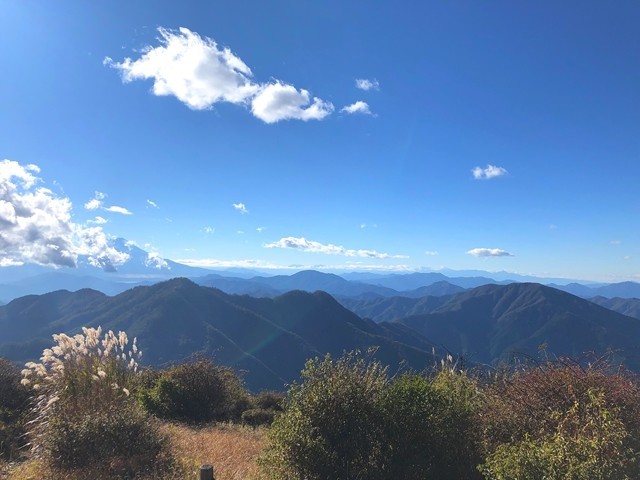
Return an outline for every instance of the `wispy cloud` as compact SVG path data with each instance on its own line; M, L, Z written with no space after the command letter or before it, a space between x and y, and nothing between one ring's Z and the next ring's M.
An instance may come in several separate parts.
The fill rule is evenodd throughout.
M146 202L148 205L154 208L159 208L157 204L154 201L147 199Z
M355 83L356 88L366 91L373 90L378 90L380 89L379 82L375 79L369 80L371 79L357 79L356 78Z
M331 265L320 265L314 264L302 265L298 264L294 265L278 264L262 260L254 259L227 260L208 258L201 258L199 259L189 258L176 259L177 262L190 266L206 268L241 268L271 270L289 270L293 271L308 270L312 269L316 270L333 271L377 271L392 272L411 272L416 271L416 268L405 264L394 264L390 265L372 264L361 262L354 262Z
M101 216L96 216L95 219L87 221L89 222L87 223L100 225L105 224L109 221L108 220Z
M622 241L620 240L611 240L610 243L612 245L621 245L622 243Z
M480 180L485 180L494 178L502 176L507 174L508 172L505 168L488 164L485 168L483 168L478 166L473 169L472 172L474 178Z
M96 191L93 198L88 201L84 204L84 208L88 210L95 210L100 209L104 211L126 215L132 215L132 212L127 209L127 208L119 206L104 206L104 199L106 198L106 194Z
M371 224L361 223L360 226L361 229L372 228L376 228L379 226L376 224Z
M158 28L160 46L145 48L139 59L126 58L121 62L117 62L108 57L104 58L104 64L120 71L124 83L136 80L154 79L152 93L159 96L172 95L190 108L196 110L210 109L217 103L224 102L251 107L252 114L266 123L274 123L282 120L295 119L306 121L323 119L334 111L333 104L311 96L309 92L279 81L268 83L257 83L252 80L253 74L250 68L228 48L219 48L215 40L200 35L185 28L174 30Z
M104 207L103 210L108 211L114 213L118 213L124 215L132 215L132 212L125 208L126 207L116 206L111 206L107 207Z
M210 226L207 226L203 228L203 232L208 235L211 234L215 233L215 228L214 228Z
M437 256L439 253L436 251L424 251L425 255L430 256Z
M96 266L119 265L128 259L128 255L109 246L109 239L100 226L89 227L72 222L72 202L67 198L56 195L49 188L36 186L43 181L36 176L41 170L35 165L23 165L11 160L2 160L0 164L0 251L0 266L34 263L45 265L75 267L79 255L86 255L90 263ZM93 223L100 223L99 216Z
M381 259L398 258L408 258L407 256L401 255L393 255L386 253L381 253L374 250L358 249L348 249L342 246L331 244L324 244L316 241L308 240L303 237L284 237L275 242L269 243L264 245L265 248L272 248L295 249L305 252L314 253L320 253L330 255L340 255L350 257L360 257Z
M358 114L373 115L368 104L363 101L356 101L355 103L346 106L339 111L344 112L350 114Z
M235 203L231 205L233 206L233 208L237 210L243 214L248 214L249 212L245 204L243 203Z
M256 230L259 233L261 233L266 230L266 227L257 227Z
M505 250L497 248L475 248L466 252L467 254L478 257L501 257L514 256L514 255Z

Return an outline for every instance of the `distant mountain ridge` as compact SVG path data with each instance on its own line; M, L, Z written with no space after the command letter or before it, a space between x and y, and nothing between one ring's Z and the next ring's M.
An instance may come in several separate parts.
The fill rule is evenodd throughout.
M246 371L247 384L253 389L268 388L281 389L296 378L308 358L329 353L340 356L344 350L378 347L377 356L388 364L397 366L405 362L414 368L422 368L431 354L432 345L419 335L412 335L409 343L401 342L406 330L395 327L388 328L363 319L343 307L325 292L312 293L293 291L273 299L228 295L216 289L198 286L184 277L149 286L136 287L111 298L89 289L76 292L58 291L39 296L28 296L15 300L0 308L0 354L19 360L39 356L53 333L78 331L81 326L101 326L105 329L124 330L131 336L137 336L147 364L162 364L183 359L197 351L214 357L222 363Z
M535 278L506 272L458 271L449 270L395 274L387 274L364 272L353 272L340 275L309 270L305 270L289 275L270 276L243 269L234 269L222 272L184 265L162 257L152 252L147 252L125 239L117 238L110 241L111 246L129 257L122 265L113 265L103 260L101 268L92 265L86 257L79 257L77 268L63 268L57 269L35 265L0 267L0 302L6 303L15 298L31 294L41 294L61 289L73 291L83 288L92 288L113 296L137 285L148 285L177 277L186 277L201 285L214 287L231 294L242 294L261 297L274 297L292 290L302 290L311 292L322 290L341 298L353 298L402 297L413 298L448 295L487 284L508 284ZM640 297L640 282L623 282L607 285L599 284L574 283L549 285L585 298L600 296L629 298ZM561 279L546 279L550 281L561 281Z
M604 353L607 349L619 350L619 358L636 371L640 371L640 321L605 308L581 298L556 289L538 284L524 283L516 283L508 285L485 285L451 297L447 302L428 313L406 317L396 321L417 331L434 343L445 346L451 351L469 357L476 362L490 363L499 358L507 358L515 352L537 357L539 345L545 345L549 352L559 355L579 356L589 351Z
M0 307L0 355L21 361L39 356L43 348L51 344L50 334L61 332L74 333L82 326L101 326L106 329L127 331L130 336L137 336L147 364L158 365L181 360L197 352L213 356L221 363L245 371L247 384L253 389L270 388L281 389L297 377L306 359L328 353L339 356L344 350L377 348L377 358L394 368L401 364L419 370L433 363L433 351L461 355L477 363L492 363L516 353L535 356L543 343L551 354L579 356L588 351L602 352L614 348L618 359L640 373L640 321L565 292L538 284L486 285L448 296L413 299L402 297L363 297L349 300L362 303L358 308L367 308L371 315L357 315L341 305L326 292L291 291L273 298L230 295L214 288L200 286L185 278L177 278L149 286L138 286L112 297L85 288L76 292L60 291L22 297ZM399 312L406 316L386 321ZM363 317L375 317L379 323Z

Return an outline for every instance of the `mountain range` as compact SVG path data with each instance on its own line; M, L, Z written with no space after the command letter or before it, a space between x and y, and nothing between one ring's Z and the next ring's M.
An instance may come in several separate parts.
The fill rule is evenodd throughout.
M147 365L162 365L184 359L198 352L212 356L219 362L245 372L246 383L253 390L268 388L281 389L296 379L307 358L329 354L340 356L344 350L377 348L376 357L393 368L422 369L433 363L434 357L448 352L465 357L476 363L494 363L518 354L536 357L540 345L545 345L550 354L579 356L589 351L601 353L611 349L616 351L617 359L639 372L640 321L560 290L534 283L516 283L505 285L486 285L445 296L429 296L418 299L399 297L360 298L352 307L359 315L348 309L327 293L295 290L270 298L227 294L215 288L201 286L185 278L177 278L148 286L137 286L112 297L88 288L72 292L63 290L18 298L0 308L0 354L19 362L38 357L43 348L51 344L51 334L60 332L75 333L83 326L101 326L106 329L127 331L130 336L137 336ZM341 281L330 277L328 285Z
M386 274L363 272L353 272L340 275L309 270L287 275L273 275L242 269L213 272L207 269L188 266L160 257L156 254L147 252L128 241L118 238L111 241L111 247L128 255L128 260L121 265L103 264L98 268L85 257L79 257L77 268L54 269L36 265L13 266L0 268L0 303L6 303L16 298L31 294L41 294L61 289L75 291L84 288L91 288L113 296L136 286L153 284L177 277L186 277L200 285L214 287L231 294L244 294L259 297L275 297L292 290L312 291L321 290L341 299L367 299L401 297L417 299L427 296L441 296L459 293L463 290L489 284L503 285L520 282L546 283L553 287L584 298L601 297L640 298L640 283L626 282L612 284L562 283L562 279L543 279L504 272L460 271L445 270L438 272L418 272L402 274Z

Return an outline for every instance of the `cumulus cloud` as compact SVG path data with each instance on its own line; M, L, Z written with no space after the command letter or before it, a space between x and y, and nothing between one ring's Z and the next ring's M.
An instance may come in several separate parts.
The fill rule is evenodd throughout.
M355 114L357 113L369 115L373 115L368 104L363 101L357 101L350 105L344 107L339 111L351 114Z
M246 106L250 105L252 114L266 123L274 123L283 120L296 119L305 121L323 119L334 111L333 105L316 97L311 98L309 92L279 81L268 83L257 83L252 80L253 74L250 68L228 48L220 48L213 39L201 36L184 27L176 31L159 27L160 46L146 48L138 60L127 58L121 62L117 62L106 56L104 64L120 71L124 83L136 80L154 79L152 91L157 96L173 95L190 108L196 110L211 109L216 103L225 102Z
M334 109L333 105L318 98L314 97L312 102L309 92L303 89L299 90L291 85L276 82L262 87L259 92L253 99L251 103L251 108L253 115L267 123L274 123L282 120L295 119L306 121L311 120L320 120L331 114Z
M128 259L128 255L118 251L109 245L109 238L99 226L88 227L72 222L72 202L67 198L57 196L51 190L39 185L42 181L36 176L41 170L35 165L23 165L11 160L2 160L0 164L0 265L20 265L26 263L34 263L44 265L75 267L79 255L85 255L90 263L97 266L109 265L119 265Z
M243 203L235 203L231 205L234 207L233 208L239 211L243 214L245 214L249 213L249 212L245 204Z
M305 239L304 237L284 237L275 242L269 243L264 245L265 248L274 248L295 249L311 253L320 253L330 255L338 255L350 257L360 257L381 259L396 258L408 258L407 256L401 255L392 255L385 253L381 253L374 250L358 249L346 249L345 247L331 244L323 244L319 242Z
M95 210L100 209L104 211L126 215L132 215L132 212L124 207L118 206L104 206L104 201L106 197L106 194L96 191L93 198L88 201L84 204L84 208L88 210Z
M489 164L484 168L478 166L473 169L472 172L474 179L483 180L489 179L497 177L502 176L508 173L508 172L505 168L492 165Z
M373 90L379 90L379 82L375 79L371 80L367 79L356 79L355 82L356 88L366 91Z
M95 210L101 208L105 195L104 193L96 191L93 198L84 204L84 208L88 210Z
M167 261L160 256L158 252L154 251L149 251L147 257L145 261L145 266L152 268L159 269L157 270L166 269L171 269L171 268Z
M514 255L502 249L496 248L473 248L465 253L478 257L497 257L514 256Z

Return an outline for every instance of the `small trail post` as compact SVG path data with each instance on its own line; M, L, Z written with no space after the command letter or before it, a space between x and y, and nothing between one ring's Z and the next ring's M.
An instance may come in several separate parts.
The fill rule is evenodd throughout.
M200 466L200 475L199 480L215 480L214 471L213 466L209 464L204 464Z

